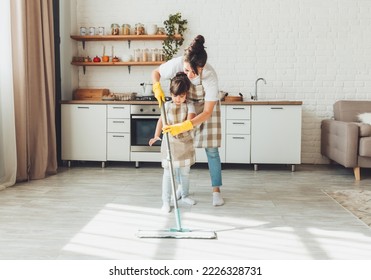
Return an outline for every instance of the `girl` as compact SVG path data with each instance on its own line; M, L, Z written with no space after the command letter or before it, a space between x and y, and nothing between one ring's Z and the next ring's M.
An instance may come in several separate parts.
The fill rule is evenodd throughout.
M195 162L195 153L193 141L193 137L191 131L187 131L178 134L175 136L169 134L169 139L172 156L174 171L174 175L177 179L178 183L181 187L177 192L177 196L179 196L183 202L190 205L194 205L196 202L189 195L189 178L190 168ZM176 124L191 120L196 116L195 109L192 103L187 103L187 97L190 87L190 82L185 73L180 72L171 80L170 89L172 100L173 101L164 103L167 120L170 125ZM162 210L165 212L170 212L171 188L171 176L167 158L166 139L165 137L161 145L162 161L162 167L164 168L162 188L162 199L163 203ZM153 138L149 140L149 145L153 145L156 141L161 140L160 136L162 131L163 125L161 117L160 117L157 123L155 134Z

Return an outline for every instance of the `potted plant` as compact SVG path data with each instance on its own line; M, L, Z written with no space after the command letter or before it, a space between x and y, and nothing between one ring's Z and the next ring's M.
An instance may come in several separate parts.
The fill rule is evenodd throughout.
M188 22L186 19L182 19L181 13L177 12L179 13L174 14L170 14L168 19L164 21L165 28L167 37L163 42L163 50L166 61L171 59L178 51L182 45L184 41L183 35L187 28L186 26ZM176 39L174 35L180 36L180 39Z

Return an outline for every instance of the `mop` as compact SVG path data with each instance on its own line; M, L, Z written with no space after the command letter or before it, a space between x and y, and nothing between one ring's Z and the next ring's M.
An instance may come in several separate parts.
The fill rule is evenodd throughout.
M215 239L217 234L213 231L201 230L192 230L183 228L181 224L180 210L179 209L176 194L176 185L174 176L172 155L170 147L169 136L167 132L164 135L166 143L167 154L167 158L169 169L171 176L172 195L174 202L174 210L176 222L176 228L165 229L161 230L139 230L137 233L137 237L142 238L163 238L194 239ZM161 107L161 114L162 120L164 127L167 123L167 119L164 102Z

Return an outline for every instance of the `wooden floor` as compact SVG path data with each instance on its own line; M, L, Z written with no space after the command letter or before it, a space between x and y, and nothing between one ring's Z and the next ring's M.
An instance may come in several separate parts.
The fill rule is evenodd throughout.
M326 194L325 190L356 189L371 189L371 174L363 174L360 182L355 181L351 170L338 166L316 165L299 165L293 173L290 166L260 166L257 172L249 165L224 165L222 193L225 199L225 206L213 208L208 168L204 165L197 165L191 172L191 193L198 203L191 207L180 204L181 218L184 229L216 231L217 239L212 240L192 239L141 239L136 236L138 230L168 229L176 226L173 212L166 214L160 212L162 168L157 164L144 163L138 168L131 164L109 164L103 169L99 163L74 163L71 168L62 167L58 174L45 179L22 183L0 192L0 260L35 259L43 260L98 259L119 260L182 259L206 259L210 260L225 259L289 260L296 259L344 259L348 260L371 259L371 229Z

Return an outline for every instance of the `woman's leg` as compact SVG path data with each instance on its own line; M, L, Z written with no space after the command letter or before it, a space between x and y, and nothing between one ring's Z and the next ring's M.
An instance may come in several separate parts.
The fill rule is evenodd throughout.
M206 153L208 160L209 174L210 172L211 181L213 189L213 205L216 206L220 206L224 204L224 201L220 193L220 188L222 185L221 163L221 162L218 148L205 148Z

